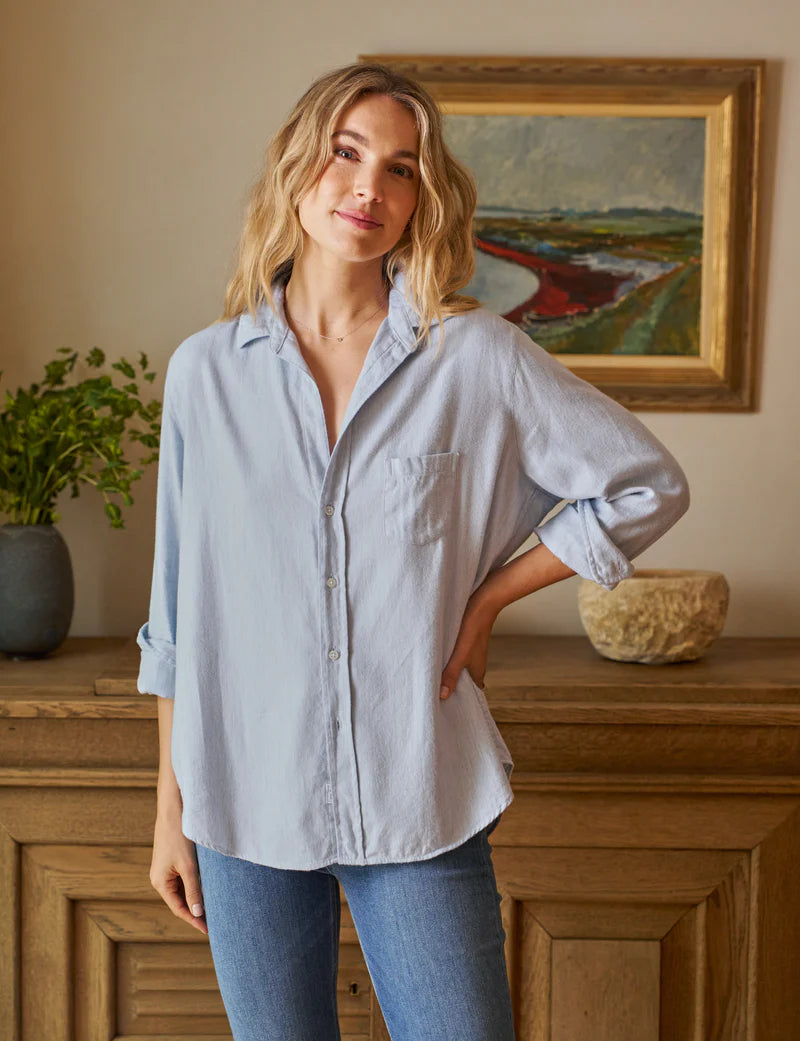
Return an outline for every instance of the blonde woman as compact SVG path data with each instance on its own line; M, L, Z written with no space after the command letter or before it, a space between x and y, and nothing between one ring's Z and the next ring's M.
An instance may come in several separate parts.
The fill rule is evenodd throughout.
M308 88L272 141L250 203L222 318L183 341L170 357L165 383L150 612L137 637L142 659L137 689L158 695L161 759L151 881L175 914L208 935L219 986L235 1041L332 1041L339 1038L336 989L341 884L392 1041L513 1041L514 1028L490 835L512 800L512 757L488 710L483 688L491 626L505 604L577 573L611 589L634 571L631 561L676 522L690 504L685 474L669 451L625 408L576 376L515 326L457 291L473 277L474 180L445 146L438 107L421 85L380 65L355 64L324 74ZM541 542L508 561L534 530Z

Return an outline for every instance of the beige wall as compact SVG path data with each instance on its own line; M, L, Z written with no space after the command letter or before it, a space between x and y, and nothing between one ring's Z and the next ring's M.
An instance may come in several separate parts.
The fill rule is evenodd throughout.
M800 581L796 317L799 194L800 10L794 0L679 0L670 4L625 0L613 4L508 2L487 8L480 0L460 0L456 20L450 3L365 4L351 0L329 5L196 0L73 0L69 3L16 1L4 7L0 62L3 145L0 184L5 331L0 348L1 390L41 379L43 363L63 344L84 353L93 346L133 359L143 349L160 375L154 389L160 396L167 357L184 337L210 323L221 309L248 184L254 176L267 138L314 75L372 52L624 56L762 57L769 59L760 230L758 412L736 414L638 413L684 465L692 490L692 507L670 532L636 560L637 566L708 568L725 572L732 590L725 635L799 635ZM155 469L134 486L135 507L125 511L126 531L111 531L99 495L86 485L79 500L62 495L60 528L70 546L76 578L76 606L71 635L134 633L146 617L153 540ZM499 618L494 632L582 632L576 604L577 577L511 604Z

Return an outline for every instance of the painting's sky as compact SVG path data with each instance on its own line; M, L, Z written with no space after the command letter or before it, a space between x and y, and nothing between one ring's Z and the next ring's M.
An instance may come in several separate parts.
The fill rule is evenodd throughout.
M705 119L697 118L471 115L444 115L445 138L452 152L470 168L478 184L478 205L524 209L569 208L587 210L627 207L659 208L666 206L702 214Z

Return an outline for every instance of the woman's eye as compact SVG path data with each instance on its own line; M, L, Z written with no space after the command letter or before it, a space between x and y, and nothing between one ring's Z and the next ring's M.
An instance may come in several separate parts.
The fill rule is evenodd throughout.
M403 176L409 178L413 178L413 172L408 168L401 166L397 166L392 169L403 171ZM352 149L342 147L334 150L334 154L338 155L342 153L346 153L350 155L356 155Z

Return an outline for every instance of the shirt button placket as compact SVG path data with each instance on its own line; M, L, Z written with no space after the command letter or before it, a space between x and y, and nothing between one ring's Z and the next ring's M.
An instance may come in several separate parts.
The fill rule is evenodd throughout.
M332 771L337 793L352 792L352 798L334 800L331 785L326 785L326 800L333 804L334 819L338 825L337 844L340 848L339 855L360 855L361 851L357 837L361 832L360 812L352 736L347 728L341 728L340 706L347 706L347 719L350 714L349 671L347 667L347 630L346 605L342 596L337 594L339 585L335 572L340 571L344 557L344 529L340 513L331 502L324 504L323 513L331 520L324 525L324 543L322 549L322 564L328 574L325 579L326 591L323 625L326 642L328 703L335 713L335 724Z

